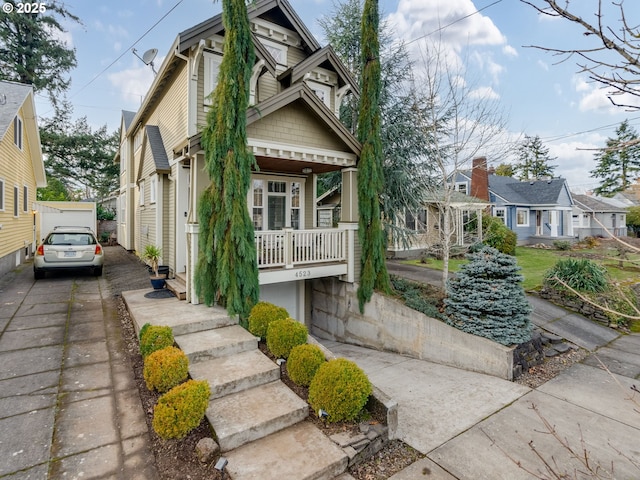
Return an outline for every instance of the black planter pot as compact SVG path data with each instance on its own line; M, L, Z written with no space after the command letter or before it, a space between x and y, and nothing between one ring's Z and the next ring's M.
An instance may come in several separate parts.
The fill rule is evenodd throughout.
M150 279L151 283L154 290L158 290L164 288L166 282L165 278L157 278L153 277L151 278Z
M168 278L169 272L169 266L159 266L158 269L158 276L163 276L165 279ZM148 272L152 275L154 274L153 270L151 266L147 266Z

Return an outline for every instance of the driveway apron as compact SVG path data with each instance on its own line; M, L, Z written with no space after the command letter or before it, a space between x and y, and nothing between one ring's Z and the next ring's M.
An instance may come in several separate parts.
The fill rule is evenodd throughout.
M115 301L104 278L81 272L48 275L44 280L34 280L31 264L26 263L0 279L0 449L0 476L15 479L72 479L76 478L153 479L157 476L149 444L148 431L122 335Z

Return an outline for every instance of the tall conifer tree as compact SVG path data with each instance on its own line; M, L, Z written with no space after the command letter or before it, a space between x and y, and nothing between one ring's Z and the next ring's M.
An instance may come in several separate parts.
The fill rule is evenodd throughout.
M384 187L384 182L382 169L383 153L380 135L380 124L381 120L380 109L380 62L378 32L379 23L378 0L365 0L361 32L362 39L361 44L362 73L361 80L361 93L358 123L358 138L362 145L358 171L359 233L359 239L362 247L360 284L358 291L359 307L363 312L364 304L370 300L375 288L390 292L390 283L385 261L386 241L381 219L380 197Z
M196 292L209 305L217 301L226 306L228 312L246 318L253 305L257 302L259 293L257 260L253 225L246 206L246 196L250 186L251 170L256 160L247 148L246 114L249 98L251 69L254 64L255 57L245 0L223 0L224 54L218 76L218 82L213 94L213 104L207 116L207 124L202 135L202 144L205 150L206 166L212 183L201 196L198 212L200 229L199 246L199 257L195 279Z

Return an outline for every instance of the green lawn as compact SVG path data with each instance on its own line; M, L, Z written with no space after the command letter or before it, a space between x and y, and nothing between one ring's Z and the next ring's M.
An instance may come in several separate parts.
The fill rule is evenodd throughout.
M523 288L528 291L542 286L545 272L555 264L557 260L570 253L574 255L583 254L587 256L602 255L607 256L606 260L594 260L606 268L613 279L622 283L636 283L640 276L640 265L636 266L625 263L625 269L618 268L617 250L600 247L569 252L522 247L516 247L516 256L518 264L522 269L520 273L524 276ZM416 261L407 261L410 263L440 270L443 268L443 261L429 258L426 264ZM463 259L451 259L449 263L449 271L456 272L462 264L467 262ZM631 254L630 259L640 261L640 254Z

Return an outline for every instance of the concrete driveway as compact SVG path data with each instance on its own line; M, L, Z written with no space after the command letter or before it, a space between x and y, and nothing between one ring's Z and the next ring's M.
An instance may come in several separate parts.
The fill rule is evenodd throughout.
M12 479L73 479L88 478L157 479L153 456L148 443L148 430L122 336L114 298L106 278L97 278L83 272L49 275L43 280L34 281L31 264L26 264L0 278L0 426L0 477ZM129 261L128 253L119 247L106 247L105 275L118 259Z

